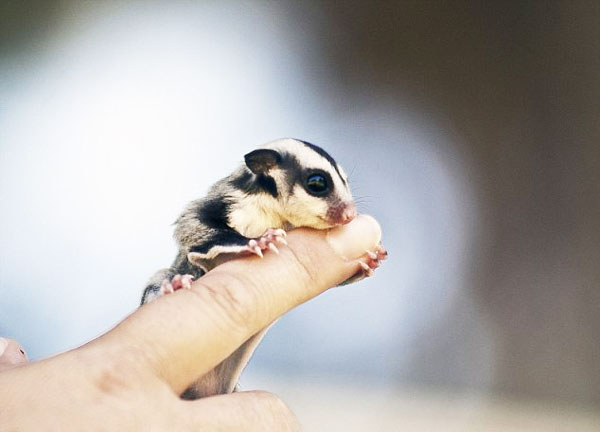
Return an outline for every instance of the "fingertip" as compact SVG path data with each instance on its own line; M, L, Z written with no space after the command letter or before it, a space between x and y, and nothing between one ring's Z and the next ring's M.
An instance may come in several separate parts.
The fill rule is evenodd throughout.
M365 250L370 250L376 247L381 241L381 228L378 222L370 215L361 214L348 224L331 229L327 234L327 241L336 254L346 260L351 260L356 259L365 254Z

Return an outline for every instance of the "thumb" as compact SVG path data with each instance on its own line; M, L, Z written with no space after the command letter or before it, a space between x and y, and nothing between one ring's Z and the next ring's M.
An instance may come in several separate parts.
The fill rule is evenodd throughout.
M300 430L300 426L296 417L288 407L276 396L270 393L259 391L250 391L248 392L241 392L205 398L194 401L181 401L183 412L180 417L185 423L182 430L206 431L213 430L226 431L265 432L271 431L278 432L295 432Z

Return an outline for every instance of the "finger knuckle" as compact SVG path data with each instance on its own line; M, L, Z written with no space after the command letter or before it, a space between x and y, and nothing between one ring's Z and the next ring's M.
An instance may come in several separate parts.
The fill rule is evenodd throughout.
M209 296L209 300L219 312L227 321L236 326L246 328L254 323L257 316L258 296L255 290L247 283L243 280L232 275L225 275L217 283L205 285L204 292Z
M255 399L262 412L268 413L273 423L273 430L284 431L299 431L300 427L297 419L295 415L287 405L277 396L271 393L263 391L257 391L255 394Z
M297 250L290 250L294 257L294 259L297 264L295 267L296 271L296 275L299 279L311 284L314 284L319 281L318 269L320 268L317 258L310 250L305 250L301 248L297 248Z

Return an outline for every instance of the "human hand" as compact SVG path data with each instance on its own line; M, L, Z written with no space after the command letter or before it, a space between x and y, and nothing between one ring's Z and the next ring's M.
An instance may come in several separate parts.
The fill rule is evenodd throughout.
M3 371L0 375L0 423L4 431L53 430L62 431L79 430L175 431L198 430L290 431L300 429L295 417L280 399L270 393L250 391L216 396L185 402L178 397L198 377L211 370L250 337L291 309L354 275L366 260L365 250L373 250L380 241L380 228L369 216L361 216L349 224L329 231L300 229L290 232L287 238L289 246L281 249L280 255L268 254L263 260L257 257L240 259L222 264L195 282L190 290L182 290L143 306L107 333L81 347L48 359Z
M23 364L27 363L28 360L25 352L18 342L12 339L8 339L0 337L0 372L14 367Z

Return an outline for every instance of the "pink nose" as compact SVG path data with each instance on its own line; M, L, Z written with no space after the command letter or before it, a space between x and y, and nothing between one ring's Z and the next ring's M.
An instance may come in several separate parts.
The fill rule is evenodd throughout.
M343 212L341 218L341 222L342 224L346 224L352 221L357 215L357 211L355 206L354 203L349 203L346 207Z

